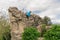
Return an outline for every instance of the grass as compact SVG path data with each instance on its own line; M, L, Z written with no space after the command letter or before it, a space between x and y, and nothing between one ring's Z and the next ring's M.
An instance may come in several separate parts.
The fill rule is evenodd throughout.
M0 40L11 40L7 38L11 36L9 36L10 34L10 26L8 22L3 18L1 19L0 17Z

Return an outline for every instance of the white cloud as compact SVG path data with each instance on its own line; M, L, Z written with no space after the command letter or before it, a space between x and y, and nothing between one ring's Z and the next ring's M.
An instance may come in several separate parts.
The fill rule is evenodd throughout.
M51 21L54 23L59 23L60 25L60 19L56 19Z
M36 11L34 10L40 10L40 13L38 15L42 16L41 17L45 16L49 16L51 18L52 22L56 21L56 23L60 22L60 19L57 19L56 16L58 15L60 15L60 0L0 0L0 8L7 9L8 9L9 6L15 6L21 9L24 8L28 10ZM58 17L59 17L60 16L58 16Z
M38 9L42 10L46 9L46 7L50 6L46 3L48 3L48 0L29 0L31 1L27 1L26 4L26 8L31 10L35 10ZM28 2L29 2L29 3L28 4Z

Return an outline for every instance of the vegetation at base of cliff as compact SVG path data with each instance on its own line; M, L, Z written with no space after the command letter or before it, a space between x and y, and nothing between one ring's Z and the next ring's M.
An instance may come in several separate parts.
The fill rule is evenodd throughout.
M46 24L42 24L41 32L41 36L42 38L45 33L46 31Z
M40 34L36 28L32 27L29 27L25 28L25 29L22 35L22 40L37 40L40 35Z
M44 37L45 39L43 40L60 40L60 25L53 25L53 27L47 31L44 35Z
M45 24L42 25L43 29L42 29L42 32L40 33L40 37L43 37L44 38L44 40L60 40L60 25L52 24L52 28L48 30L45 29ZM37 40L34 38L35 36L37 39L39 36L37 38L36 35L33 36L34 31L33 30L34 28L30 29L30 28L26 28L24 32L22 37L23 40ZM30 38L30 37L32 37ZM38 35L38 34L37 35ZM41 36L42 35L42 36ZM32 39L31 39L32 38Z
M0 40L10 40L11 39L10 32L10 26L8 22L6 21L8 20L4 20L6 19L2 16L0 19Z
M60 40L60 25L56 25L55 23L54 26L51 22L50 18L45 16L43 19L42 28L41 33L37 31L37 29L33 27L29 27L25 28L24 33L22 35L22 40L36 40L40 37L43 37L44 39L45 40ZM10 30L10 26L8 22L7 23L7 19L6 21L4 17L1 17L0 20L0 40L11 40ZM50 28L52 29L46 30L46 26L53 26ZM53 25L51 25L51 24L52 24Z

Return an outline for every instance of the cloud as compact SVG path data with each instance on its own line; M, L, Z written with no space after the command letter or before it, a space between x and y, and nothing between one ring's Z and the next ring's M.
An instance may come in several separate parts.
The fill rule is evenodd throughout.
M50 6L47 4L48 0L30 0L25 3L27 5L25 5L27 9L32 10L36 10L37 9L42 10L46 9L46 7ZM29 3L28 4L28 2L29 2Z
M35 0L36 1L31 1L28 6L28 3L27 5L27 9L31 8L29 9L33 11L34 9L36 13L36 9L37 10L40 10L40 13L38 15L42 17L47 16L49 16L51 18L52 22L60 23L59 19L60 21L59 15L60 17L60 1L58 0L48 0L50 1L46 0L37 0L39 1ZM57 17L58 17L58 18L57 19ZM39 11L38 11L38 12L39 12Z
M19 9L23 9L23 8L27 10L31 10L33 13L37 14L42 17L47 16L49 16L54 24L56 21L56 23L60 23L60 0L0 0L0 8L3 8L5 10L9 8L7 7L14 6L15 6L19 8Z

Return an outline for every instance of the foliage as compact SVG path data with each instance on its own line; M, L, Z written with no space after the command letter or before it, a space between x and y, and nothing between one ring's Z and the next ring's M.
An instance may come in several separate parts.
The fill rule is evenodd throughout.
M54 25L51 29L46 32L46 34L44 34L44 36L45 40L60 40L60 26L58 25Z
M0 20L0 40L10 40L11 36L10 35L10 28L9 30L10 26L9 23L7 21L4 17L1 17Z
M44 20L43 23L47 25L51 25L52 23L50 18L46 16L45 16L43 20Z
M36 28L32 27L27 27L27 29L26 27L22 36L22 40L37 40L40 35L40 34Z

